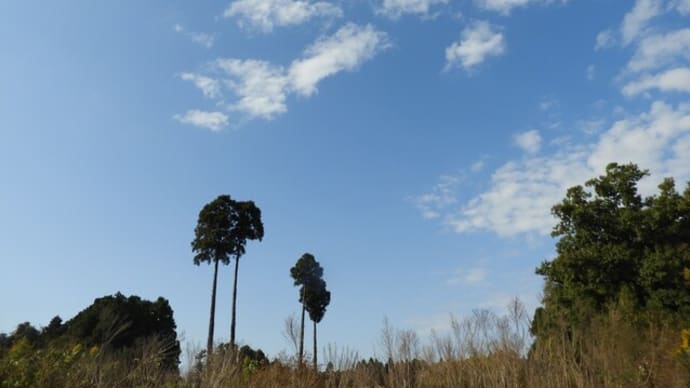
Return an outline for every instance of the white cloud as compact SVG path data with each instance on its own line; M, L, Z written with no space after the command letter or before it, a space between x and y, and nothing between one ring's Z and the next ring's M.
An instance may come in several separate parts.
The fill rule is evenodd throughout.
M210 48L213 46L215 39L213 35L205 33L198 32L186 31L184 27L179 24L174 24L174 31L182 34L190 38L193 42L198 44L206 48Z
M409 14L428 15L430 10L434 5L441 4L447 4L449 0L384 0L379 11L379 12L389 17L396 18L404 14Z
M271 32L274 27L279 27L302 24L315 17L334 18L342 17L342 11L339 7L327 2L319 1L315 2L299 0L237 0L232 2L224 12L224 17L229 18L238 17L238 24L242 27L252 27L264 32Z
M632 10L625 15L621 27L621 34L623 42L626 45L630 43L642 33L651 19L659 15L662 11L661 0L637 0Z
M460 42L455 42L450 46L446 48L446 67L461 66L467 71L482 63L487 57L503 55L505 49L504 36L486 21L478 21L471 24L462 31Z
M230 109L241 111L252 117L273 118L276 114L283 113L287 110L285 101L287 92L288 80L282 67L274 66L268 62L256 60L220 59L216 63L230 78L226 80L227 86L235 93L239 100L230 105Z
M446 280L446 284L450 286L461 285L475 285L480 283L484 281L486 277L487 273L485 269L477 267L479 268L471 268L466 270L462 269L456 271L453 276Z
M213 46L214 42L214 36L209 34L203 33L194 32L189 34L190 37L192 41L207 48L211 48Z
M484 9L499 12L503 14L509 14L513 8L525 6L531 3L537 2L541 0L480 0L476 0L477 5Z
M541 136L537 130L530 130L525 132L514 135L513 139L514 143L524 151L532 154L538 152L541 147Z
M550 208L564 197L567 188L583 183L588 179L603 173L606 165L611 162L627 163L634 162L642 168L649 168L653 176L642 181L640 185L641 193L650 194L663 176L672 176L680 180L690 178L690 104L681 104L675 107L662 102L654 102L649 111L617 121L593 143L565 145L558 151L546 156L530 157L507 162L493 173L489 188L465 202L456 213L452 213L443 218L459 233L474 231L490 231L502 236L534 233L544 235L548 234L556 221L550 213Z
M682 15L686 15L690 14L690 0L676 0L673 4L673 5L678 12Z
M328 77L342 71L352 71L384 49L388 46L387 34L374 29L371 25L363 26L347 24L330 36L319 39L304 51L302 58L293 61L288 68L274 65L266 61L250 59L246 60L228 58L216 60L214 67L223 71L224 75L223 82L236 96L238 100L227 105L229 109L245 113L251 118L262 118L269 119L287 111L286 101L289 94L294 93L309 96L316 92L318 83Z
M485 161L483 160L479 160L475 162L470 166L470 171L473 172L480 172L485 166Z
M682 104L675 108L663 102L658 101L653 103L649 111L614 123L612 127L602 135L589 156L587 162L590 167L597 171L602 171L607 164L612 161L625 163L630 162L637 163L640 167L649 169L655 176L655 180L648 180L643 188L648 191L652 190L662 176L671 175L684 180L690 172L690 162L682 171L669 168L668 161L677 158L686 158L690 156L678 155L673 151L679 140L688 136L690 132L690 104Z
M587 69L586 70L586 78L591 81L592 80L594 80L596 72L596 69L594 65L588 65Z
M590 120L584 120L577 122L577 126L579 130L588 135L593 135L598 133L606 126L606 121L602 119L592 119Z
M638 80L629 83L625 85L622 91L625 96L633 96L652 89L657 89L664 92L672 91L679 92L690 92L690 68L675 68L659 74L651 76L646 76Z
M459 185L465 178L462 176L445 175L440 177L440 182L434 186L430 193L424 194L414 198L414 202L424 219L434 219L439 218L446 209L457 202L456 197L456 192Z
M598 33L595 40L595 50L601 50L606 49L612 47L616 44L616 40L612 30L608 29Z
M316 86L322 79L344 70L351 71L389 46L387 34L379 31L370 25L364 27L349 23L337 30L334 35L320 39L305 51L304 58L294 61L289 69L288 76L290 80L291 87L300 94L308 96L317 91Z
M544 98L539 104L539 109L543 111L548 111L559 107L560 104L557 98L549 97L548 98Z
M508 15L514 8L523 7L533 4L543 4L543 5L555 3L559 3L564 4L568 2L568 0L475 0L475 3L482 9L498 12L504 15Z
M179 75L182 80L189 81L193 82L196 87L201 90L204 96L210 98L216 98L220 97L221 93L220 88L220 83L216 80L205 76L192 73L183 73Z
M228 125L228 116L221 112L210 112L198 110L189 110L183 115L176 115L172 117L179 122L209 129L213 131L219 131Z
M632 72L636 72L653 69L668 65L672 65L676 63L680 60L690 60L690 28L686 28L663 34L658 34L646 37L639 44L633 56L627 65L627 69Z

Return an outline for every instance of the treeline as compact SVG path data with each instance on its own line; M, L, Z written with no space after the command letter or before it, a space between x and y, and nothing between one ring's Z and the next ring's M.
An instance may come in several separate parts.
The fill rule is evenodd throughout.
M65 323L59 316L54 317L48 325L39 329L26 322L18 325L12 334L0 334L0 387L63 386L68 380L71 367L86 360L93 362L113 357L134 360L138 351L148 345L155 344L156 351L154 365L162 373L178 373L179 358L181 351L172 310L167 300L161 297L152 302L134 296L126 297L119 293L95 299L93 303ZM89 378L82 383L94 383Z
M396 329L385 323L380 338L381 359L360 360L356 352L326 347L322 369L318 367L316 329L332 297L323 278L323 268L313 255L305 253L289 271L297 290L301 316L295 355L279 355L270 361L262 351L236 345L234 307L229 344L213 344L215 300L218 265L234 262L233 307L237 296L236 282L240 257L244 256L246 241L263 239L261 212L251 201L241 202L222 195L205 206L200 213L192 246L195 264L206 262L214 266L207 350L197 353L184 377L175 371L180 345L171 352L162 340L137 347L127 341L117 342L99 319L109 314L89 311L63 324L57 318L41 331L23 323L11 336L0 336L0 380L3 386L99 386L242 387L606 387L690 387L690 183L679 193L672 179L664 179L655 195L643 197L637 187L649 173L632 164L610 164L603 175L569 189L563 200L551 209L557 221L552 234L556 241L556 256L542 263L535 271L545 279L542 304L531 317L518 300L512 301L505 316L481 309L460 320L451 317L449 333L433 333L426 342L414 331ZM104 341L114 347L136 349L136 362L118 355L89 364L91 350L76 349L80 368L73 369L90 376L91 385L80 385L76 379L67 384L49 383L34 377L50 367L46 362L32 363L50 343L62 338L87 347ZM154 329L175 333L172 312L163 298L154 303L135 300L134 306L169 315L168 323ZM305 316L313 320L313 367L306 368L304 340ZM22 385L22 380L6 380L20 365L34 371L33 384ZM107 370L117 370L124 385L113 383ZM103 305L114 306L125 303L119 294ZM171 355L168 365L161 361L161 353ZM124 331L143 324L133 321ZM153 338L172 339L156 332ZM93 345L93 352L100 353L100 345ZM147 328L136 335L151 333Z

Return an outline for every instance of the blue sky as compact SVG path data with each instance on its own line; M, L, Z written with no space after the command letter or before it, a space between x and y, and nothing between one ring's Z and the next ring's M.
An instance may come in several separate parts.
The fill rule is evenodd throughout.
M290 347L281 334L285 317L300 310L288 270L304 252L312 252L323 265L333 299L320 329L320 343L351 347L364 355L374 354L384 316L395 326L414 329L422 335L448 326L450 313L462 317L478 307L500 310L516 295L532 310L538 303L542 283L533 268L553 255L550 208L568 188L600 173L608 162L636 162L653 173L640 187L650 194L663 175L686 181L690 176L690 1L622 0L382 0L342 2L287 0L84 2L5 1L0 4L0 233L0 331L9 332L23 320L45 326L55 314L68 319L98 297L116 292L169 299L186 342L204 344L207 329L212 267L193 265L190 244L200 208L221 193L256 202L264 213L265 241L250 244L240 263L237 338L272 355ZM228 340L232 270L227 266L220 271L216 340Z

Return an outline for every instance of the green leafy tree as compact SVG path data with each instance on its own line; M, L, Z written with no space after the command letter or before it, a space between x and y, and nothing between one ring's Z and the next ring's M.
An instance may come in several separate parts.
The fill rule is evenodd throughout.
M559 220L551 235L559 239L556 244L557 256L537 268L537 273L545 277L544 306L536 312L532 331L538 335L552 325L557 320L575 325L586 323L590 316L604 311L612 304L624 298L635 310L651 314L686 318L690 316L690 285L684 276L690 266L690 184L682 196L676 191L673 179L667 178L659 186L659 194L645 198L638 193L638 182L649 173L633 164L620 165L613 163L607 166L605 175L587 181L584 186L576 186L569 189L563 201L552 208L552 212Z
M247 240L262 240L264 233L260 209L251 201L236 201L227 195L221 195L213 201L205 205L199 214L198 222L195 231L195 239L191 242L193 253L195 251L194 264L198 265L202 262L213 263L214 269L207 349L208 354L212 353L215 312L215 306L218 266L219 261L227 265L233 256L235 260L230 343L234 349L235 343L237 284L239 260L244 254Z
M326 307L330 304L331 297L331 293L327 290L326 283L323 279L319 278L317 279L313 279L312 282L305 287L304 296L306 303L306 308L313 323L313 366L316 371L318 366L317 357L317 324L320 323L324 316L326 311Z
M301 316L300 339L298 354L298 360L300 365L302 365L304 352L304 337L305 315L307 308L307 302L306 298L307 292L307 288L311 285L315 284L323 275L323 269L312 254L305 252L290 270L290 274L294 281L294 286L299 286L299 301L302 306Z

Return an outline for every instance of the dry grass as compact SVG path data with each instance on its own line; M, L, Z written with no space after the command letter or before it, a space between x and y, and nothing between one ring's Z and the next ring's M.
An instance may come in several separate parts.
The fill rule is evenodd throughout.
M267 365L260 365L247 360L239 360L235 352L220 349L182 375L161 369L161 362L169 346L163 342L152 340L127 353L119 354L90 350L33 358L38 373L31 376L33 383L13 386L78 387L188 387L192 388L241 387L271 388L276 387L325 388L356 387L500 387L504 388L531 387L559 388L568 387L654 387L661 388L690 387L690 372L679 356L678 350L681 342L679 329L662 325L640 325L615 308L606 316L595 319L589 327L576 332L556 328L553 335L533 346L528 330L530 323L522 306L516 299L502 317L481 309L462 320L451 318L449 331L442 333L432 333L428 339L421 339L415 331L396 329L385 321L380 336L381 360L362 360L354 350L328 345L323 351L323 367L317 372L307 367L298 367L295 357L283 355ZM10 386L11 381L0 382L0 387ZM63 362L66 354L70 357L68 363Z

